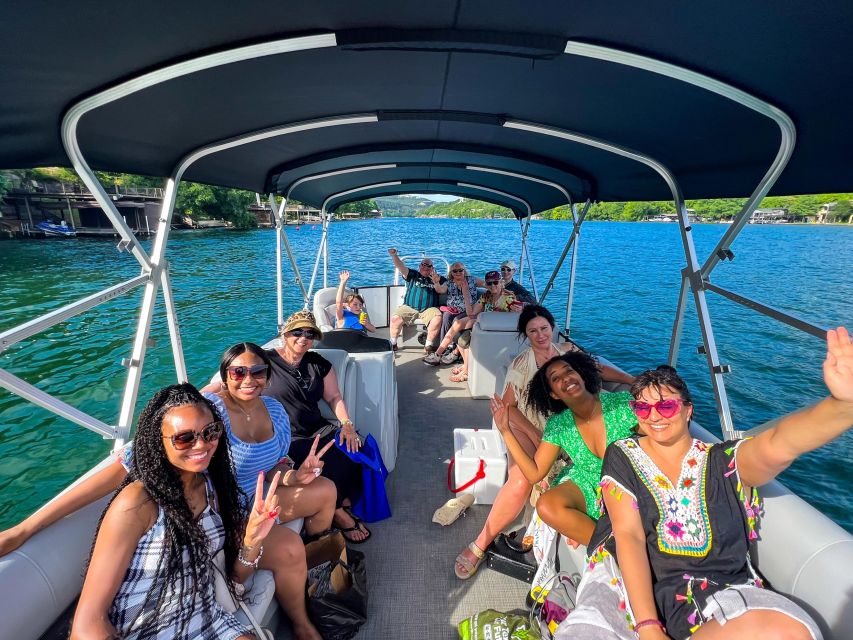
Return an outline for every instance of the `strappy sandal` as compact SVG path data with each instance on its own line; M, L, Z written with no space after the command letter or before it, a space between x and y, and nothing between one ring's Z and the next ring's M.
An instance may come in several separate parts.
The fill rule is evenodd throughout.
M467 374L461 372L455 375L451 375L449 379L452 383L453 382L459 383L468 381L468 374Z
M466 548L478 559L473 564L462 552L456 557L454 569L455 575L461 580L467 580L475 574L478 568L485 558L485 551L479 549L473 541ZM460 572L460 566L464 569L465 573Z
M349 544L361 544L369 540L373 533L364 525L362 520L353 513L351 506L342 506L341 508L354 520L354 526L347 528L339 528L339 530ZM357 531L366 533L365 537L361 539L354 539L345 534L349 533Z

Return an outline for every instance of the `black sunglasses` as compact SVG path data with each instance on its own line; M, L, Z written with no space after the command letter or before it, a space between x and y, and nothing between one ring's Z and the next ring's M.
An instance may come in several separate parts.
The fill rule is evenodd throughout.
M170 440L175 449L181 451L190 449L194 446L198 438L202 438L205 442L210 443L218 440L222 435L225 427L221 421L214 421L205 426L199 431L184 431L171 436L163 436Z
M490 281L485 281L485 284L488 286L498 286L496 285L500 284L500 280L488 280Z
M258 364L250 367L246 366L232 366L226 367L230 378L235 381L240 382L248 375L255 379L264 379L268 377L268 369L266 364Z
M507 267L502 267L501 266L500 271L505 272L510 272L514 271L514 269Z
M451 272L454 273L464 273L464 269L460 268L458 269L452 269Z
M312 329L296 329L289 332L290 335L299 338L304 337L312 340L317 338L318 336L317 332Z
M422 267L431 268L433 268L433 263L423 262L419 265Z

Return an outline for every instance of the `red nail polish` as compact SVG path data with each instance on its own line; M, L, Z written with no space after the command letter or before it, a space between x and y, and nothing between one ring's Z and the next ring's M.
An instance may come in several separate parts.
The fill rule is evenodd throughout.
M277 511L270 511L269 514L270 519L273 519L277 517Z

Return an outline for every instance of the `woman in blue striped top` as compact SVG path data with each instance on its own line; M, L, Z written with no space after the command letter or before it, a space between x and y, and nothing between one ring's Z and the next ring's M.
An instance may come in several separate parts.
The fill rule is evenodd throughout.
M239 487L253 500L258 472L265 472L270 478L279 470L282 475L276 493L281 507L280 520L287 521L303 517L308 536L323 532L331 528L337 494L334 483L321 475L323 464L321 458L328 445L307 459L295 470L287 457L291 436L289 419L281 403L273 398L261 395L268 382L271 364L264 350L255 343L237 343L225 351L220 364L221 389L203 394L218 408L225 424ZM304 597L307 572L304 544L298 535L286 527L274 527L268 538L266 550L259 567L274 570L277 600L292 621L296 638L313 640L321 638L308 619Z

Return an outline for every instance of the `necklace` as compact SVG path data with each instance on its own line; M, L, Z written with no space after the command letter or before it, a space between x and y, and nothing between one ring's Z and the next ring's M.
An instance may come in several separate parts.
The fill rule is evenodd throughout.
M544 363L550 359L552 351L556 351L559 356L559 352L555 346L550 342L549 348L542 362L539 362L534 352L534 357L537 367L537 369L541 367Z
M584 418L581 416L573 409L572 412L575 417L577 423L577 418L582 418L584 426L588 425L593 417L595 416L596 412L599 407L599 403L597 401L592 410L587 418Z

